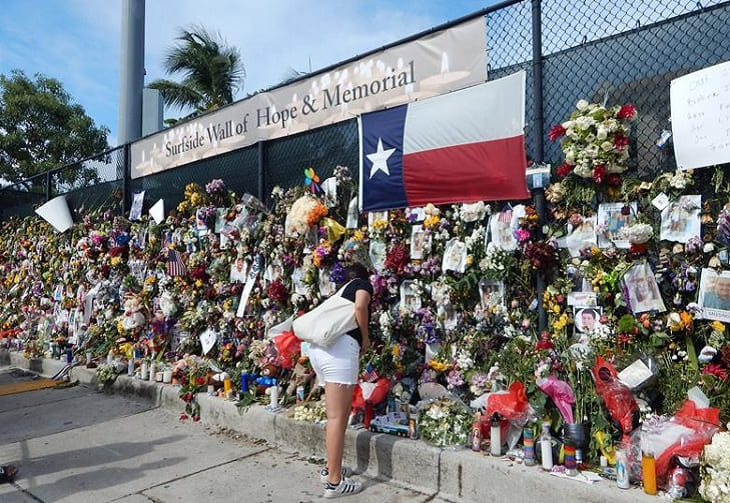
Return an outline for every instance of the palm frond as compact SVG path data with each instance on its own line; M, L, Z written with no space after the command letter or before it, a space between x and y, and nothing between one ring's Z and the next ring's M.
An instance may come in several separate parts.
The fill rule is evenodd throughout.
M169 106L181 109L189 107L197 108L199 104L205 100L205 96L199 92L194 88L190 86L165 79L159 79L148 84L149 88L159 90L165 104Z

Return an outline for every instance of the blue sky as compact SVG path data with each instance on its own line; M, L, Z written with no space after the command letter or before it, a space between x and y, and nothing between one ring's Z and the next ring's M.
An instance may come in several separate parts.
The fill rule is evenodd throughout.
M229 44L239 48L248 75L239 98L254 91L272 86L284 79L289 68L306 71L315 70L497 3L497 0L390 1L384 0L323 0L306 2L302 0L204 0L146 0L145 56L146 82L165 77L161 64L180 27L201 24L211 31L219 31ZM59 79L76 102L81 104L98 125L111 128L110 145L116 144L121 16L121 0L2 0L3 14L0 18L0 73L7 74L13 69L20 69L30 76L39 73ZM172 110L168 115L179 116Z

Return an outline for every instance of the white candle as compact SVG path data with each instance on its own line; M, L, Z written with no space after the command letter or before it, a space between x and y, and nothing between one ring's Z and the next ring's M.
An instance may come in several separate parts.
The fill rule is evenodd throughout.
M140 378L145 381L148 377L149 365L147 361L146 360L142 362L140 373Z
M163 383L171 383L172 377L172 370L170 369L166 369L163 374Z
M271 398L270 402L270 406L273 410L279 407L279 391L278 386L275 385L270 388L270 398Z
M149 379L150 381L154 381L155 380L156 370L156 365L154 361L150 363L149 370Z
M553 460L551 440L547 439L541 439L540 442L541 451L542 467L545 470L551 470L553 467Z

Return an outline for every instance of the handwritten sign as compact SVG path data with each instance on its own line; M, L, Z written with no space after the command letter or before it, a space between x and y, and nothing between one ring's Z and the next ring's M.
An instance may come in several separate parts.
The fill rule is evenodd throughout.
M681 169L700 168L730 162L730 62L726 62L697 71L673 80L670 91L672 126L676 164Z

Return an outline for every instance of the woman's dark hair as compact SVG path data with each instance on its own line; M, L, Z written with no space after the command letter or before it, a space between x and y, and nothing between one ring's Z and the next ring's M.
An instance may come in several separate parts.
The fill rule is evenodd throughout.
M370 275L368 269L363 265L359 263L355 263L347 267L344 272L345 280L348 281L355 279L361 279L368 280Z

